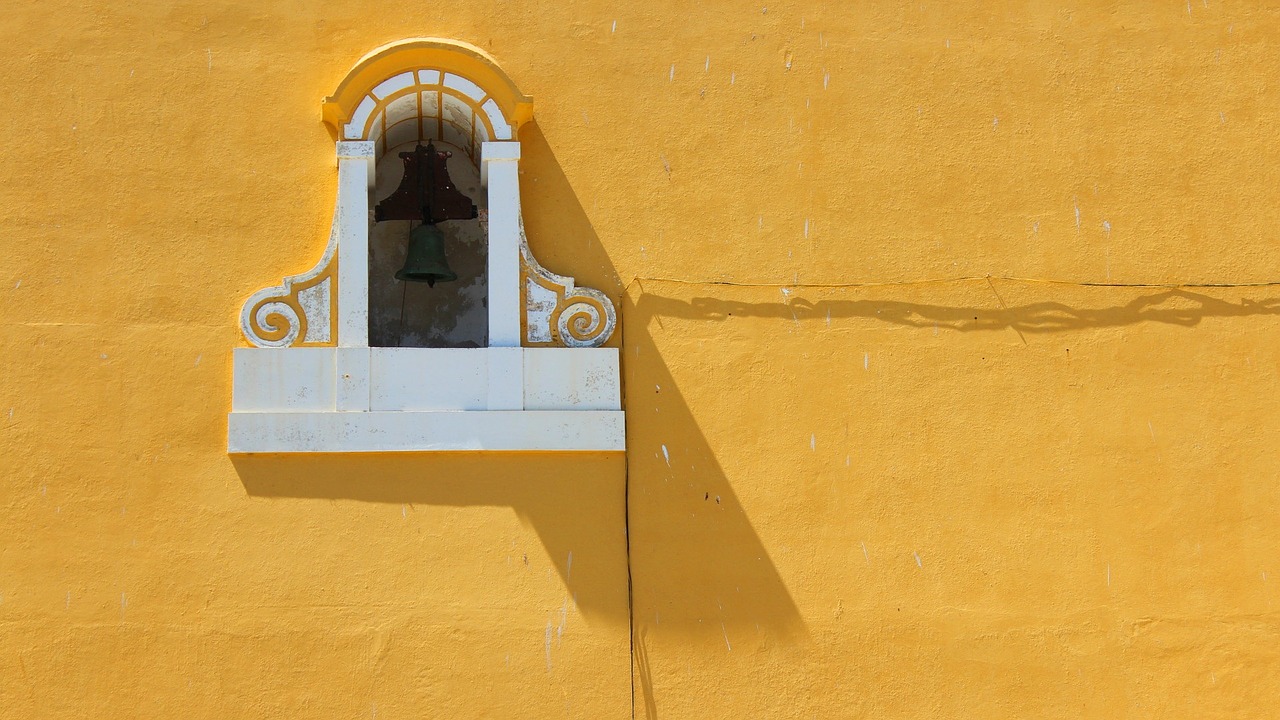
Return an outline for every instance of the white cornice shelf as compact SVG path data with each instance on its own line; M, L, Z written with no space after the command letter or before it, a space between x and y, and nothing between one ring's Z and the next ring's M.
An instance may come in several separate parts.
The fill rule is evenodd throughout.
M229 425L229 453L284 453L333 452L348 453L458 451L620 452L624 450L624 414L620 411L458 411L396 412L343 412L231 413Z
M612 348L488 348L466 349L401 348L240 348L234 352L233 401L228 423L229 453L390 452L456 451L619 452L625 449L624 414L621 409L617 350Z

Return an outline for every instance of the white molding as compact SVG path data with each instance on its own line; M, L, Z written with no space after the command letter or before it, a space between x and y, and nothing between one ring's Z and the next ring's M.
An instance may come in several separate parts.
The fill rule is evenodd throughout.
M620 452L625 450L624 412L618 411L527 411L353 412L233 413L229 416L228 452L235 453L495 451Z
M229 452L334 452L459 450L621 450L623 438L618 350L614 349L514 348L441 349L427 348L239 348L234 353L233 400L229 423ZM404 427L396 426L395 417L403 417Z
M616 311L613 304L603 292L592 288L577 287L574 278L553 273L541 265L533 255L521 224L520 231L520 253L526 277L524 312L526 316L526 341L533 343L546 343L558 341L565 347L580 348L599 347L609 340L616 328ZM537 281L539 277L548 285L558 286L559 291L552 290Z
M520 146L518 142L485 142L482 147L482 181L488 188L488 301L489 323L488 334L490 347L519 347L521 343L520 244L521 230L518 165L520 157Z
M337 342L340 347L368 347L368 265L369 191L373 178L372 170L375 154L375 144L369 141L337 142L336 152L338 161L338 190L334 222L338 238L338 333Z

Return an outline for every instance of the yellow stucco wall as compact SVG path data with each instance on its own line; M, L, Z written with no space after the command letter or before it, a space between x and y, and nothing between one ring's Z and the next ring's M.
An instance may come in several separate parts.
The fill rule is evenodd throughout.
M0 73L9 125L0 154L0 471L0 714L9 717L631 717L663 718L814 717L1269 717L1280 694L1276 408L1280 298L1275 287L1183 290L1084 287L998 279L1004 277L1131 283L1280 281L1276 182L1280 16L1262 3L829 3L807 8L738 3L542 3L20 3L0 18ZM537 107L522 135L525 226L541 262L619 300L629 455L228 458L224 449L237 311L249 293L311 266L327 236L335 184L333 146L318 105L362 54L385 42L423 34L459 38L490 51ZM704 283L908 283L864 288L738 287ZM917 279L994 278L918 285Z

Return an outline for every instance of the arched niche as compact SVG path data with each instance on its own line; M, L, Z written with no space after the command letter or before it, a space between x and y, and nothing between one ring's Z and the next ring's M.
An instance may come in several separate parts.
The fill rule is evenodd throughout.
M229 448L232 452L446 450L621 450L623 440L617 350L601 347L615 329L617 311L604 295L545 269L533 258L524 235L519 192L520 126L532 118L533 104L489 55L469 44L436 38L403 40L377 49L360 59L322 106L322 117L337 136L338 187L330 240L318 264L250 297L241 313L242 328L252 348L236 350ZM388 292L414 292L402 283L383 283L402 259L407 227L373 222L371 207L397 187L402 171L399 153L426 141L453 153L447 164L454 183L484 212L471 224L452 227L454 249L474 245L476 253L460 253L457 260L475 265L450 302L437 302L424 317L440 332L417 343L434 347L388 347Z

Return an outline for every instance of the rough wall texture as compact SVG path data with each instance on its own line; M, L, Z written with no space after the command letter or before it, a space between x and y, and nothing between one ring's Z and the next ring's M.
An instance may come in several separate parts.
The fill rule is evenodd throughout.
M826 3L819 7L668 3L337 2L19 3L0 19L0 75L10 119L0 186L0 461L4 540L0 554L0 714L35 717L529 717L650 718L818 717L1264 717L1280 693L1276 409L1280 289L1097 288L1003 280L1011 277L1130 283L1280 280L1276 187L1280 13L1262 3ZM532 247L544 264L620 301L630 455L622 457L495 456L229 459L224 450L237 310L249 293L310 266L326 239L334 194L333 139L319 122L319 102L366 50L418 34L453 37L486 47L536 103L536 122L522 131L525 221ZM730 287L707 282L904 284L863 288ZM624 484L629 485L631 606L624 527ZM919 279L991 275L997 279L917 285Z

